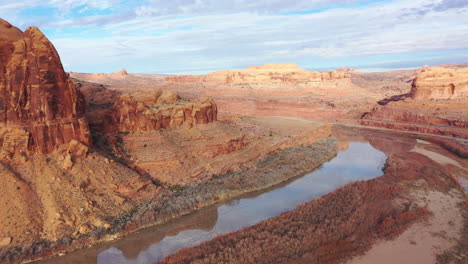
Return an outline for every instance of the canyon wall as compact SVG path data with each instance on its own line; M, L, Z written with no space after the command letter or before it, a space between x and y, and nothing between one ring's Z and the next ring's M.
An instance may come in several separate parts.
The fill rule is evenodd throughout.
M191 127L197 124L206 124L217 120L217 107L214 101L208 98L198 102L184 102L176 96L175 98L167 101L161 101L161 96L150 96L154 102L149 102L135 97L130 95L122 95L117 99L112 112L112 116L116 123L119 131L146 131L157 130L161 128L179 126L186 126ZM166 93L162 91L162 96Z
M58 54L53 45L37 27L30 27L24 32L0 19L0 113L1 135L0 142L3 152L10 153L30 150L45 153L51 152L59 146L74 139L86 145L90 143L87 123L84 118L85 110L85 103L83 97L75 88L64 71Z
M412 83L411 93L380 101L378 106L374 107L371 112L364 113L359 123L362 125L380 127L449 136L464 138L468 138L468 114L465 109L468 104L468 68L424 67L418 71Z
M411 96L415 99L448 99L468 97L468 68L455 68L433 67L423 67L417 75L412 84Z
M210 73L206 75L182 75L166 77L166 81L178 83L210 83L233 84L260 84L264 83L271 84L296 84L301 83L305 84L318 83L326 80L349 79L350 75L346 72L342 71L316 72L303 69L292 63L280 63L278 64L266 64L262 66L251 66L241 70L227 70Z
M104 86L91 83L84 83L77 81L77 85L86 97L88 103L86 116L92 130L104 132L121 132L130 131L137 132L157 130L162 128L179 126L192 127L198 124L206 124L216 121L218 112L217 105L211 98L205 98L189 100L180 98L178 94L172 91L149 89L140 89L136 90L132 88L125 90L116 90Z

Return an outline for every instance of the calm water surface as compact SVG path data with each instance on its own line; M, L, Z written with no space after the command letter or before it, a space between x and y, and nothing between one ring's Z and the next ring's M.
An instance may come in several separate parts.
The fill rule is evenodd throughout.
M349 147L341 152L337 156L314 171L301 177L289 182L268 190L248 195L241 198L205 208L187 216L182 217L167 224L153 228L146 229L116 241L91 248L82 250L43 263L82 263L117 264L121 263L130 264L142 264L153 263L160 260L165 256L185 247L191 246L211 239L217 235L237 230L243 227L250 226L263 220L293 209L299 204L328 193L341 186L353 181L364 180L380 176L387 157L384 153L366 142L349 142Z

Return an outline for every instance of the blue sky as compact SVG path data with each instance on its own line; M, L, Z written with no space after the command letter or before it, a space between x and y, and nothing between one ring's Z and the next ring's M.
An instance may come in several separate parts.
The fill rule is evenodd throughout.
M142 73L199 74L222 69L238 69L253 65L282 62L293 62L307 69L329 70L341 66L353 67L365 71L389 70L447 63L468 62L468 0L302 0L171 0L42 0L24 0L18 1L0 0L0 17L23 30L30 26L38 26L54 44L59 52L66 70L80 72L114 72L125 67L129 72Z

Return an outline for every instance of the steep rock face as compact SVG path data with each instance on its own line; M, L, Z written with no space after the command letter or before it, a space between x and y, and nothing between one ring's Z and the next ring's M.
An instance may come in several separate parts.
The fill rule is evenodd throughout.
M78 83L78 87L83 93L87 99L88 104L87 119L92 130L104 132L127 131L139 132L144 131L150 131L168 127L183 126L191 127L198 124L204 124L216 121L218 112L216 103L211 98L205 98L198 100L188 100L180 98L176 92L164 90L142 90L123 92L110 89L104 86L88 83L86 84Z
M119 71L114 74L120 75L124 75L124 76L128 75L128 73L126 69L124 68Z
M301 83L305 84L314 83L330 80L349 79L350 75L345 72L330 71L328 72L316 72L303 69L292 63L282 63L278 64L266 64L262 66L251 66L242 70L227 70L210 73L206 75L190 75L168 76L165 81L179 83L191 82L210 83L235 84L259 84L263 83L278 84L290 84Z
M215 103L210 99L205 99L200 102L176 102L147 104L143 101L138 100L134 97L129 95L123 95L118 98L113 110L113 116L120 131L149 131L167 127L179 126L186 125L190 127L196 124L206 124L217 120L217 108Z
M412 87L411 94L414 99L451 99L455 98L468 97L468 68L455 68L433 67L423 67L417 75L413 82Z
M25 149L45 153L50 152L62 144L67 143L73 139L85 144L89 144L89 134L87 123L84 118L85 110L85 105L83 97L75 88L64 71L58 54L53 45L37 27L31 27L23 32L0 19L0 123L3 136L1 142L3 147L8 146L8 149L1 149L10 153ZM11 139L19 139L12 142ZM24 142L27 136L27 143Z
M412 84L412 88L410 93L391 97L391 98L379 101L380 106L376 106L373 110L363 115L359 123L363 125L410 131L443 135L464 138L468 138L468 133L465 128L468 128L468 114L465 109L468 104L468 68L425 67L419 70Z

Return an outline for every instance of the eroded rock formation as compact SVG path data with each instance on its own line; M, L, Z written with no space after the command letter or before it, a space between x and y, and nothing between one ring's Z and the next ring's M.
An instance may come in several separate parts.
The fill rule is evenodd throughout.
M2 147L2 151L10 154L30 150L46 153L51 152L59 146L74 139L84 144L89 144L89 133L87 123L84 118L85 110L85 104L82 96L75 88L64 71L58 54L53 45L37 27L30 27L24 32L0 19L0 115L1 133L0 143Z
M176 93L165 91L157 91L152 94L147 94L143 97L139 96L125 95L120 96L115 104L112 112L112 116L119 131L149 131L167 127L181 126L185 125L191 127L196 124L206 124L217 120L217 106L211 99L207 98L197 102L184 101L178 98Z
M124 75L124 76L128 75L128 73L126 69L124 68L121 69L121 70L115 73L115 74L120 75Z
M194 82L232 84L259 84L264 83L275 84L279 84L283 83L288 84L301 83L305 84L321 82L327 80L345 79L351 77L345 72L332 71L326 72L316 72L303 69L292 63L281 63L277 64L266 64L262 66L251 66L241 70L227 70L210 73L206 75L186 75L170 76L166 78L166 81L179 83Z
M448 99L468 97L468 68L455 68L433 67L423 67L417 75L412 84L411 96L415 99Z
M391 98L379 101L380 106L376 106L373 110L363 115L360 124L363 125L381 127L392 129L403 130L465 138L468 138L468 134L466 130L468 127L468 114L465 109L468 104L468 68L426 67L419 70L412 83L412 88L410 93L391 97Z
M78 82L77 85L86 97L88 103L87 108L87 119L92 130L95 131L114 133L118 131L124 132L127 131L139 132L157 130L163 128L180 126L191 127L198 124L206 124L216 121L218 112L216 103L210 98L206 98L189 100L180 98L178 94L172 91L164 90L147 89L134 91L133 89L125 90L120 89L116 90L100 85Z

